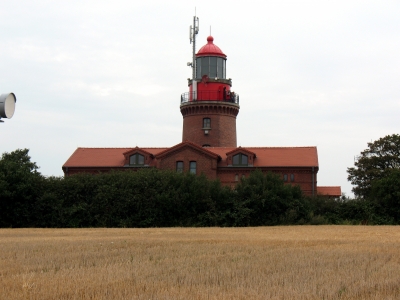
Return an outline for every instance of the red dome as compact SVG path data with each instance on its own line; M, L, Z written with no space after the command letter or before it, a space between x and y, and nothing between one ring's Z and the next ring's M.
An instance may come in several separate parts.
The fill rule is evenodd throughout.
M208 36L207 38L207 42L209 42L201 48L197 53L196 55L197 57L202 56L218 56L223 57L225 58L226 56L219 47L214 44L213 42L214 38L212 36Z

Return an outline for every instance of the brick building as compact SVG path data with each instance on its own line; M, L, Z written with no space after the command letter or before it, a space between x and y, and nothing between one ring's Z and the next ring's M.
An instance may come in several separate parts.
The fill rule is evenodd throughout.
M137 170L150 167L173 170L198 174L204 173L210 179L219 179L223 184L233 186L243 177L248 176L250 172L257 168L265 172L273 172L280 175L287 184L299 185L305 194L312 195L321 194L338 198L341 194L341 186L321 187L317 186L317 174L319 169L317 147L237 147L236 124L236 119L240 109L239 102L239 95L231 90L232 80L226 77L226 56L219 47L214 44L213 37L209 36L206 43L193 57L193 78L188 80L189 91L182 94L180 108L183 118L183 125L182 142L172 147L164 148L148 148L144 147L126 148L77 148L62 168L66 176L84 172L95 173L113 170ZM193 30L193 43L197 32Z

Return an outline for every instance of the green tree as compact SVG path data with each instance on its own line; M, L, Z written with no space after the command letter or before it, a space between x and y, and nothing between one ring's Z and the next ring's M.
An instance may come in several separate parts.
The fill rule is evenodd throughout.
M28 149L18 149L9 153L3 153L0 160L0 227L25 227L34 226L34 218L32 212L34 208L36 200L40 197L43 192L43 184L44 178L38 171L38 167L35 162L31 162Z
M400 169L394 169L386 173L385 177L377 180L373 182L371 190L371 197L378 206L378 212L382 215L388 218L389 223L400 224Z
M265 174L260 169L250 173L250 177L242 179L236 188L236 199L232 209L233 226L256 226L286 224L295 224L301 220L305 221L309 213L308 205L303 195L299 186L293 186L289 184L285 184L279 176L270 172Z
M347 169L348 174L348 179L354 186L352 190L356 196L366 199L371 196L372 186L375 181L385 178L390 175L392 170L399 170L400 166L400 135L396 134L388 135L374 142L368 143L368 148L361 152L361 155L356 159L355 166Z

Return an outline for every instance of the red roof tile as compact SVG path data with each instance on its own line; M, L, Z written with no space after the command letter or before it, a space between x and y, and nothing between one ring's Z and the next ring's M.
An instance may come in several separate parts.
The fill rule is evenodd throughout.
M311 166L318 167L317 147L245 147L245 149L256 154L254 161L254 167L307 167ZM77 148L71 156L62 167L120 167L124 165L124 153L136 148ZM225 166L227 156L226 154L238 148L234 147L208 147L202 149L203 151L216 154L222 158L218 165ZM193 143L185 142L169 148L138 148L156 156L160 154L162 155L173 148L179 148L187 143L191 145Z
M331 196L340 197L341 195L341 187L339 186L318 186L317 189L317 193L321 195Z
M190 147L198 150L213 157L218 158L218 155L212 151L207 150L210 148L206 147L202 147L196 144L189 141L186 141L169 148L167 148L163 151L158 153L156 158L161 158L165 156L174 151L184 147Z
M135 148L77 148L63 166L64 167L120 167L124 165L124 153ZM139 148L154 155L158 153L167 149L168 148Z
M318 167L318 158L317 149L314 145L313 147L243 147L247 150L256 154L256 158L254 160L254 167L300 167L311 166ZM232 147L211 147L207 149L221 156L222 160L218 165L225 165L226 161L226 154L238 148Z

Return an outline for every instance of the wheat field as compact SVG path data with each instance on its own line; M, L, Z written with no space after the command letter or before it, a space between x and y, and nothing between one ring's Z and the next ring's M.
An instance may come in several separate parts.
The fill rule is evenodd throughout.
M400 299L400 227L392 226L285 226L281 227L236 228L174 228L132 229L0 229L0 299Z

